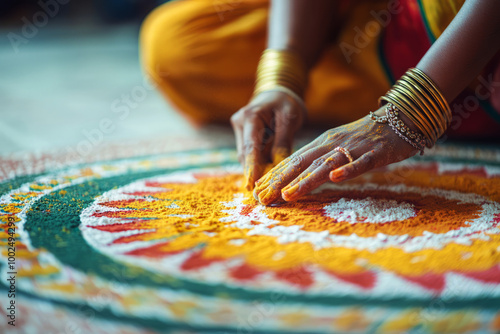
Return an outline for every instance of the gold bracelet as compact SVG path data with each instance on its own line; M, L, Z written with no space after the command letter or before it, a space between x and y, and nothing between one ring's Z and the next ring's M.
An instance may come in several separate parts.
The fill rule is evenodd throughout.
M390 103L409 118L426 138L426 147L432 147L439 137L443 135L451 121L452 116L450 107L444 97L430 77L420 70L415 68L410 68L385 95L379 99L379 106L385 102Z
M424 150L426 146L426 141L422 134L413 131L399 118L398 109L390 103L388 103L385 108L386 116L378 116L371 112L370 113L370 117L373 122L384 124L388 124L395 133L401 138L407 142L416 149L420 151L420 155L424 155Z
M438 99L436 94L432 92L429 88L431 88L427 84L422 78L412 74L413 73L407 73L403 79L416 85L424 89L425 99L430 103L434 103L433 113L438 117L438 122L441 126L442 129L446 129L448 125L448 121L442 102ZM436 113L435 110L439 110Z
M395 91L391 90L383 97L381 99L394 105L410 119L417 127L420 131L426 138L428 143L432 143L432 126L427 123L421 116L421 115L412 111L417 108L413 106L408 104L404 101L402 96Z
M417 68L411 68L408 74L415 74L421 77L425 80L428 85L429 89L428 91L437 98L438 101L440 101L441 107L444 114L448 119L451 123L452 116L451 109L448 104L446 100L437 86L432 79L428 76L422 71Z
M421 101L418 97L413 91L405 89L402 85L402 82L400 82L399 85L393 87L393 89L403 96L405 96L409 100L411 105L421 111L422 122L425 123L430 131L429 133L431 138L430 138L432 142L435 142L437 139L436 131L434 131L434 127L436 126L440 128L440 124L435 121L432 111L430 111L425 107L425 103Z
M426 94L420 91L420 87L416 86L417 87L411 86L411 81L406 81L402 80L397 88L401 90L410 97L415 104L422 110L423 110L428 117L433 119L436 124L440 127L440 131L444 133L444 129L442 127L443 120L441 115L441 119L436 119L436 115L431 111L436 109L438 106L431 106L432 102L426 98Z
M306 71L305 66L299 56L292 51L268 49L263 52L260 60L257 71L256 86L255 84L254 96L277 87L283 87L292 91L297 96L302 97L305 89L306 81Z
M420 87L426 83L419 78L415 76L413 76L411 72L410 72L402 76L403 80L402 81L408 84L412 85L413 88L421 93L422 98L433 106L428 110L443 110L443 106L441 102L437 100L435 95L427 89ZM445 128L447 123L446 116L440 112L436 114L439 118L439 122L443 124Z

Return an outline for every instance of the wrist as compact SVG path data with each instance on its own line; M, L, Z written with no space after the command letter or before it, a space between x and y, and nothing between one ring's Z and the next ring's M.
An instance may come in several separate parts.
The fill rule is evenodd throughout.
M409 129L415 132L422 134L422 133L412 120L403 113L399 113L399 117L406 125ZM386 110L387 108L387 104L385 104L374 112L372 113L379 117L383 117L387 114Z
M267 49L262 54L257 71L257 75L254 93L254 96L266 91L275 89L281 87L292 92L297 96L302 98L306 85L307 75L305 65L298 54L290 50L285 50Z
M380 109L385 109L385 115L381 117L380 113L369 112L371 120L377 123L389 125L394 132L402 139L419 151L422 156L428 143L425 137L415 126L414 122L405 122L409 119L400 116L403 115L398 108L390 103L389 103ZM413 128L409 127L413 124Z
M442 94L432 80L423 72L416 68L411 68L406 72L386 94L379 99L380 104L387 103L393 105L406 119L406 124L410 124L417 127L420 133L424 135L426 139L426 146L430 148L434 145L438 138L442 136L451 121L451 111L449 106Z

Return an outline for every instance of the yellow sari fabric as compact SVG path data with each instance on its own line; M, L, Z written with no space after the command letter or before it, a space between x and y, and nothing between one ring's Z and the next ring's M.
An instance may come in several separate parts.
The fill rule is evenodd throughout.
M232 114L248 103L252 95L258 61L266 43L269 0L176 0L160 6L149 15L143 25L140 38L141 58L145 70L154 80L165 97L184 115L195 124L211 122L227 122ZM420 58L451 21L465 0L436 1L432 0L391 0L371 1L352 1L337 41L325 50L320 59L310 73L305 99L309 111L308 118L309 124L332 127L347 123L365 116L368 112L377 108L377 100L407 68L415 66ZM390 13L389 20L385 23L378 13ZM489 123L485 113L480 123Z
M227 122L232 114L249 102L253 90L257 65L261 54L266 45L267 25L269 0L236 0L230 1L196 0L179 0L162 5L149 15L143 25L141 33L141 58L146 71L157 83L161 92L185 115L195 123L218 122ZM305 98L309 111L309 122L313 124L328 124L332 126L345 123L363 116L377 106L377 98L391 86L383 70L378 64L377 53L378 37L374 37L359 53L347 60L338 45L333 45L325 51L322 57L311 73ZM339 39L352 44L356 34L355 26L363 26L373 18L369 10L385 7L385 1L361 2L352 13Z

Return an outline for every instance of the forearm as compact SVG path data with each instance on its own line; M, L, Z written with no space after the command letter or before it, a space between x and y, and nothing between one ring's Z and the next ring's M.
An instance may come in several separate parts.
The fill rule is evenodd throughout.
M339 23L335 19L338 8L338 1L332 0L272 0L269 22L269 29L268 48L277 49L291 50L299 54L307 68L311 68L317 60L327 44L332 38L335 26Z
M449 103L480 73L480 72L500 48L500 0L467 0L455 18L444 32L432 46L421 60L417 66L434 80Z

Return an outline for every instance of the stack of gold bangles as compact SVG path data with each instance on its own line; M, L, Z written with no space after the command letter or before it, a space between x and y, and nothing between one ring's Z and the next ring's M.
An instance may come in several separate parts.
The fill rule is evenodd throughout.
M254 93L255 96L265 91L281 91L295 98L303 106L302 96L304 92L306 84L306 68L299 56L292 51L284 50L267 49L263 52L258 66L256 83Z
M415 68L411 68L406 72L386 94L379 99L379 104L388 103L385 117L378 117L371 113L372 120L381 123L388 123L397 134L423 153L425 146L431 148L437 140L444 133L451 121L452 116L450 107L432 79L419 69ZM398 119L398 110L410 119L420 131L423 137L418 134L411 131L403 122Z

